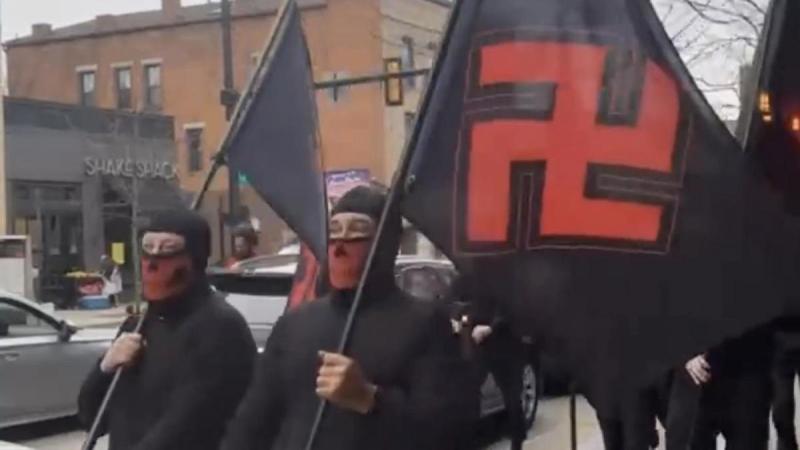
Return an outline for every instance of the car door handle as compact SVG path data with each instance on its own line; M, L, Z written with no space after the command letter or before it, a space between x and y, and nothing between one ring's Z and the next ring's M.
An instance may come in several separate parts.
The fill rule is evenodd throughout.
M16 352L3 352L5 353L0 353L0 361L13 362L17 360L19 358L20 354Z

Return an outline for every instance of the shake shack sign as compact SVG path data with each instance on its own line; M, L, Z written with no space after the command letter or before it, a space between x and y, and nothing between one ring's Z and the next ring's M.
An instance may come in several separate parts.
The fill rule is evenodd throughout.
M85 167L85 172L87 176L101 175L117 177L140 178L158 178L168 180L175 178L176 174L176 169L173 163L164 161L148 161L128 159L105 159L88 157L84 159Z

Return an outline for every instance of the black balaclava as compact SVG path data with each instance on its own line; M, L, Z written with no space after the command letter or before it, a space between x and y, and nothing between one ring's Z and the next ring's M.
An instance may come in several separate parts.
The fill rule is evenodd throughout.
M144 233L153 232L171 233L182 236L185 240L185 248L178 257L182 256L191 260L191 269L186 273L181 273L176 275L188 277L186 289L176 295L172 298L160 299L157 303L169 304L180 298L199 291L208 289L205 273L210 252L211 240L210 230L204 218L195 212L186 210L169 210L156 213L151 217L149 225L144 229ZM147 279L147 270L158 270L160 264L167 265L170 258L153 257L143 254L142 261L143 279Z
M395 287L394 274L395 261L399 247L400 237L402 228L399 214L392 214L383 231L371 270L368 283L365 287L365 295L371 297L385 294ZM379 222L386 202L387 196L384 191L372 186L359 186L352 189L342 196L330 212L332 217L341 213L358 213L370 216L375 221L376 227ZM355 292L349 291L333 292L338 298L350 299Z

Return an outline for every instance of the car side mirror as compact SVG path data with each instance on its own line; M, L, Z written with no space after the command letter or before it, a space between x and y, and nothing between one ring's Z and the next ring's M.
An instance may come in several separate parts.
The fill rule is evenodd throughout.
M69 342L72 336L76 332L75 328L65 321L61 321L59 325L58 336L60 342Z

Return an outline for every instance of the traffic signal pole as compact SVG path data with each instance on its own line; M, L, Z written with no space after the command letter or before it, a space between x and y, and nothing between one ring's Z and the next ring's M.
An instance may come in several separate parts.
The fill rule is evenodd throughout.
M336 87L340 87L379 82L384 82L394 79L401 79L425 75L430 72L429 68L416 69L387 73L385 72L332 80L318 81L314 83L315 90L321 90ZM194 202L193 206L196 210L201 206L211 182L218 171L226 162L224 154L225 149L222 149L219 153L214 156L211 168L207 172L203 185Z
M225 115L226 121L230 121L238 101L238 94L235 90L234 82L231 22L231 7L230 0L221 0L221 23L223 66L223 87L220 97L221 104L225 107ZM232 232L234 223L238 215L240 202L239 179L238 172L228 164L229 182L229 205L228 224ZM233 234L231 231L230 242L231 253L233 252L234 240ZM224 258L224 240L221 235L220 241L222 250L222 255Z

